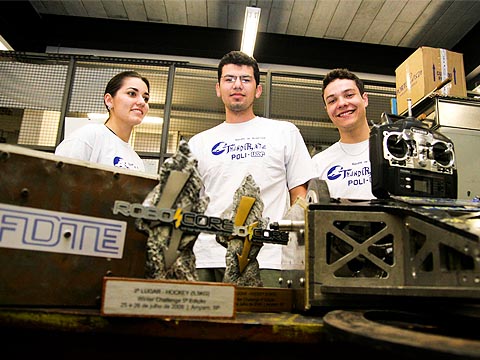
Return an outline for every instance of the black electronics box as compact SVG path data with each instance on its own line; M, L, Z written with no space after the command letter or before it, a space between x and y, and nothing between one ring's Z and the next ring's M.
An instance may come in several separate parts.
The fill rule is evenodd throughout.
M456 167L454 145L452 141L441 133L431 129L425 124L412 117L404 117L396 115L391 115L384 113L382 117L382 124L373 126L370 133L370 151L372 192L378 199L387 198L392 195L399 196L410 196L436 198L457 198L457 171Z

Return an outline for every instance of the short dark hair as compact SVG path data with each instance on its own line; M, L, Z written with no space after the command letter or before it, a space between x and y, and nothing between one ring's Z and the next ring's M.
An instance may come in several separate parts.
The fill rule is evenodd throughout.
M122 86L125 78L129 78L133 78L132 77L141 79L146 85L149 92L150 92L150 84L148 79L135 71L128 70L123 72L119 73L110 79L105 89L104 95L108 93L114 97L115 95ZM108 106L107 109L108 111Z
M347 69L345 68L336 68L327 73L323 80L323 89L325 89L328 85L330 83L337 79L347 79L355 81L356 85L359 90L360 94L363 95L365 91L363 81L356 75ZM322 98L325 104L324 96L322 94Z
M218 66L218 82L220 82L222 74L223 68L226 64L244 65L249 66L253 68L255 81L257 86L259 85L260 81L260 73L258 64L256 60L252 57L243 52L239 51L231 51L223 56Z

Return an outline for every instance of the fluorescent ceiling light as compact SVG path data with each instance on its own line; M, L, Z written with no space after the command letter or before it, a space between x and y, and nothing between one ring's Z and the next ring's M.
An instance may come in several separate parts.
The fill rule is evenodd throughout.
M261 9L256 7L246 7L241 47L240 51L244 52L250 56L253 56L254 49L260 16Z
M161 124L163 123L163 119L164 118L151 116L147 116L143 119L142 124Z
M89 120L93 121L94 122L98 122L102 123L106 121L108 118L108 113L88 113L87 115Z
M13 49L4 38L0 35L0 50L7 50L12 51Z
M97 122L101 123L105 122L108 118L109 115L107 111L106 113L88 113L87 115L90 121ZM159 117L149 116L147 116L143 119L142 124L162 124L163 122L163 118Z

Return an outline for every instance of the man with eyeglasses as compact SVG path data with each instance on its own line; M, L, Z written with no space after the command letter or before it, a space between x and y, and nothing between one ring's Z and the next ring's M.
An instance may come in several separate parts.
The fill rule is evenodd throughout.
M259 66L255 59L239 51L231 51L222 58L218 66L218 81L216 85L216 94L224 102L226 118L224 122L212 128L195 135L189 140L189 146L193 156L198 160L198 169L203 180L205 194L211 199L204 215L221 217L232 203L235 191L240 187L245 176L250 174L260 190L260 196L264 204L262 217L269 219L270 223L281 220L298 197L305 198L308 181L314 176L311 158L300 132L296 126L289 122L264 118L255 115L253 109L254 101L262 95ZM201 233L194 245L199 280L222 282L224 273L226 249L217 242L213 234ZM282 245L265 243L261 248L257 258L259 262L261 279L264 287L278 287L282 266Z

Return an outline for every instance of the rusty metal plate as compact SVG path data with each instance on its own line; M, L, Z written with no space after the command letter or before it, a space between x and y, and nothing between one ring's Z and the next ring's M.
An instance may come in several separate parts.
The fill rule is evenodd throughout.
M0 216L0 305L58 306L75 307L99 307L104 276L144 277L146 258L145 254L147 235L136 229L135 218L112 214L112 210L116 199L133 203L141 203L147 195L159 182L156 176L107 167L100 165L58 157L51 154L10 145L0 144L0 205L4 210ZM78 249L86 248L90 240L88 231L113 231L92 225L85 226L90 220L93 224L114 222L123 226L122 247L116 256L101 255L96 247L87 255L80 253L56 253L44 246L44 250L4 247L14 233L24 231L22 243L27 239L39 243L44 239L32 233L43 210L49 219L53 219L49 234L65 226L65 218L70 217L70 224L76 223L75 217L84 217L82 229L86 229L81 244L77 244ZM25 214L30 212L34 214L29 220ZM22 216L12 216L18 209Z

